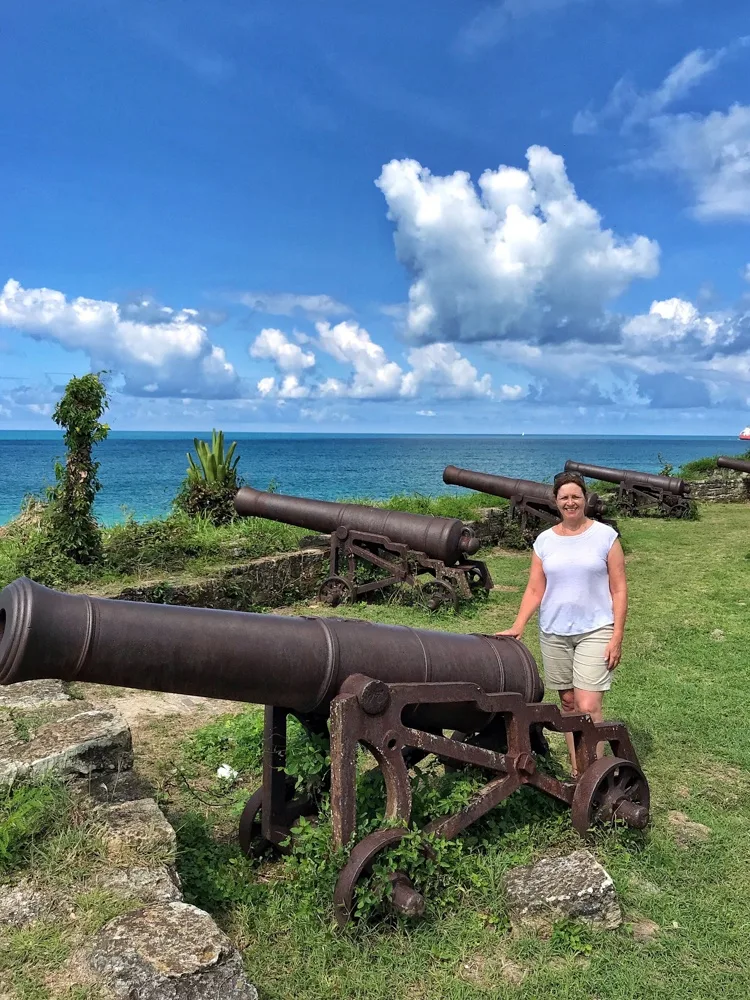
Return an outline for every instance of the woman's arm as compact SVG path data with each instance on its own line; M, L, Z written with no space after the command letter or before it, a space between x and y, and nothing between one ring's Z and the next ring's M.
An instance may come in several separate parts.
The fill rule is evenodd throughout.
M607 562L610 592L612 597L614 617L613 635L605 650L605 657L609 670L614 670L621 660L621 652L628 606L627 586L624 555L620 541L616 539L608 554Z
M546 589L546 578L543 570L541 558L534 552L532 558L528 582L514 623L510 629L495 634L508 635L520 638L528 622L540 605Z

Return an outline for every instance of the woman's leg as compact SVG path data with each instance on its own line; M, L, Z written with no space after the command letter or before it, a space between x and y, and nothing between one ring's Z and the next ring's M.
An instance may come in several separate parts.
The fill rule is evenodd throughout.
M559 695L562 715L571 714L576 711L574 694L573 669L574 651L572 637L540 632L540 641L544 670L544 680L546 688L557 690ZM564 734L570 756L573 777L577 777L577 772L572 734Z
M595 723L603 721L603 695L611 686L612 677L604 657L604 651L611 638L613 629L610 625L576 637L574 645L574 700L576 712L588 714ZM597 743L597 757L603 756L604 743Z

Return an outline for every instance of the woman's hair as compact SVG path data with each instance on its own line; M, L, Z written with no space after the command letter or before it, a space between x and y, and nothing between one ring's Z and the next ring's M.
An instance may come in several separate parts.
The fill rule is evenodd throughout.
M563 472L556 475L553 481L553 493L556 498L559 491L564 485L573 484L577 485L581 490L585 498L587 495L587 490L584 479L579 474L570 472Z

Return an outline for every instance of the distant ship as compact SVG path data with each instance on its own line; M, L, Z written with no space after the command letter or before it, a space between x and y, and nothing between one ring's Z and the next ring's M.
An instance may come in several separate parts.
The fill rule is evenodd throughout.
M748 426L742 430L739 436L739 440L750 440L750 426Z

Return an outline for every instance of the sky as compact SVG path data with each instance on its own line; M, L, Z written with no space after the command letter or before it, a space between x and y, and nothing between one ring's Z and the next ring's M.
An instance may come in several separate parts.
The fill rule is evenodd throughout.
M113 429L415 433L736 434L750 422L750 8L745 0L406 0L361 4L331 0L4 0L0 40L0 429L50 429L53 406L69 376L104 370L112 396L108 420Z

